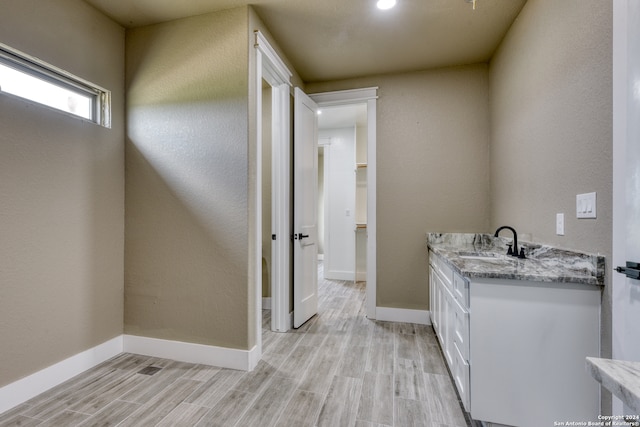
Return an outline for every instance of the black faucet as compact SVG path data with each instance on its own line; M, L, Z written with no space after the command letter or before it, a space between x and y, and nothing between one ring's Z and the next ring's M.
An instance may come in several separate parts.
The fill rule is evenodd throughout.
M512 227L508 226L501 226L494 232L494 237L498 237L499 232L504 229L510 230L513 234L513 249L511 245L508 245L508 250L507 255L509 255L523 259L527 258L526 257L524 252L524 248L522 248L518 252L517 234L516 230Z

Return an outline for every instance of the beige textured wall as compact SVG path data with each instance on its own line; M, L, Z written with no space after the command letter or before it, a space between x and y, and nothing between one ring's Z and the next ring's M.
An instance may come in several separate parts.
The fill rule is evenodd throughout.
M128 126L126 162L125 317L125 332L129 334L244 349L250 348L249 300L248 195L249 160L248 147L248 49L247 8L243 7L131 30L127 32L127 62Z
M485 64L405 74L380 76L367 78L307 85L307 93L378 86L377 119L377 251L377 306L419 309L428 309L428 283L426 261L425 233L431 231L471 232L487 230L489 223L489 119L488 68Z
M611 259L612 196L612 2L596 0L529 0L491 62L490 73L491 101L492 228L511 223L520 233L532 233L534 241L601 254ZM603 298L601 355L608 358L611 354L610 276L608 272ZM597 191L597 219L576 219L575 194ZM555 236L555 214L565 212L565 236Z
M27 53L112 91L112 129L107 128L4 94L0 94L0 235L0 295L0 387L122 334L123 326L124 154L124 30L84 3L73 0L4 0L0 17L0 42Z
M559 2L551 0L529 0L492 61L490 69L491 105L492 226L512 223L518 231L532 234L534 240L587 251L609 253L611 244L612 105L611 80L612 7L610 2L573 0ZM593 191L598 194L598 218L594 220L577 220L575 212L575 194ZM555 236L555 214L565 212L565 236Z

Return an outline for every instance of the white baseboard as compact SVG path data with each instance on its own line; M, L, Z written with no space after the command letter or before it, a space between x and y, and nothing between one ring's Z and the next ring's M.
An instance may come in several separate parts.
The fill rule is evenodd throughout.
M327 279L332 280L336 280L353 281L355 276L353 271L343 271L329 270L325 270L324 273L324 277Z
M185 362L204 364L226 368L249 371L253 370L261 359L256 345L250 350L242 350L205 345L129 335L121 335L95 347L75 355L51 366L0 388L0 414L5 412L95 366L99 365L107 360L124 352L133 353Z
M123 337L119 336L102 344L77 354L19 380L0 388L0 414L38 395L107 360L123 352Z
M170 359L185 362L210 365L225 368L249 371L255 367L259 358L257 346L250 350L245 350L176 341L129 335L124 335L124 351L126 352Z
M406 309L382 307L376 307L376 320L385 321L410 323L427 325L431 325L430 314L429 310L422 310Z
M271 310L271 304L272 298L270 297L263 297L262 300L262 309L265 310Z
M242 369L248 371L253 371L257 366L260 361L262 356L262 352L260 351L259 353L257 345L256 347L255 345L252 349L247 351L248 355L247 361L247 365L246 369Z

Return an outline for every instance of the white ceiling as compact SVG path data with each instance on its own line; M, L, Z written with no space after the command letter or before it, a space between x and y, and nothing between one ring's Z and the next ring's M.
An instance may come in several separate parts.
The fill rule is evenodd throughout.
M252 4L256 11L305 82L325 81L379 74L415 71L447 66L468 64L488 61L527 0L477 0L476 11L467 0L399 0L396 7L388 11L380 11L375 6L376 0L129 0L84 0L127 28L136 27Z

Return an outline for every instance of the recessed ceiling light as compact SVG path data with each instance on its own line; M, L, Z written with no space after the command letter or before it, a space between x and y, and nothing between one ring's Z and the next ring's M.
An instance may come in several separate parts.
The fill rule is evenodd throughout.
M382 10L386 10L391 8L395 6L396 2L396 0L378 0L377 5L378 8Z

